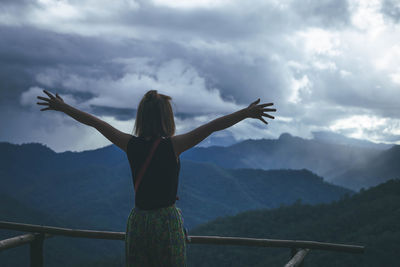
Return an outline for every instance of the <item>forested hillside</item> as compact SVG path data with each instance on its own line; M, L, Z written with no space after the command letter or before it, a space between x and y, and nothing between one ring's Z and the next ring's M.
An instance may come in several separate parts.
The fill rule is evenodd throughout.
M248 211L235 216L217 219L191 230L191 235L209 235L250 237L280 239L310 240L362 245L366 246L365 254L351 254L336 252L324 252L312 250L306 257L305 266L332 266L351 267L356 266L387 267L397 266L400 237L400 180L390 180L390 181L336 202L311 206L299 202L295 204L271 210ZM288 249L231 247L196 245L191 245L189 249L189 266L216 266L220 267L229 266L282 266L288 261L290 253Z

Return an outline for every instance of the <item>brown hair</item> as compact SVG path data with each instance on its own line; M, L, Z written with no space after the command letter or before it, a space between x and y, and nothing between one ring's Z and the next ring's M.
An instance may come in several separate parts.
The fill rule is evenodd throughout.
M156 90L149 90L144 96L140 102L138 107L134 129L136 136L143 137L154 137L161 136L170 137L174 135L175 131L175 125L173 113L170 101L173 99L169 96L161 94L158 94Z

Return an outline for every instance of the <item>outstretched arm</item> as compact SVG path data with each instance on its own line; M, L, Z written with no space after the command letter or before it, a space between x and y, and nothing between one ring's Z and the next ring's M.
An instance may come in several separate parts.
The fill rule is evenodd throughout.
M92 127L96 129L104 136L114 144L126 152L127 146L129 140L132 136L129 134L124 133L113 127L109 124L102 120L88 113L82 111L71 106L64 102L62 98L57 94L54 96L50 93L45 90L42 91L50 98L38 96L37 98L46 102L39 102L36 104L47 106L47 107L41 109L41 111L50 110L55 110L60 111L68 115L79 122Z
M185 134L177 135L172 137L172 141L176 155L179 156L183 152L193 147L199 143L215 131L219 131L228 128L241 121L247 118L255 118L259 119L266 124L268 124L263 117L267 117L273 119L275 118L266 112L275 112L277 109L266 108L271 105L272 107L273 103L259 104L260 100L259 98L258 100L250 104L248 107L233 113L216 119L193 130Z

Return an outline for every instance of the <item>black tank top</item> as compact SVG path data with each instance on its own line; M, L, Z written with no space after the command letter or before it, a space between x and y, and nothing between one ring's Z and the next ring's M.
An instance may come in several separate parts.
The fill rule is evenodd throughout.
M135 195L135 206L140 209L147 210L156 209L169 206L175 203L177 194L179 172L180 170L180 164L179 157L177 158L174 151L170 137L167 138L163 137L160 142L154 153ZM135 183L137 175L149 154L155 139L147 140L141 137L132 136L127 145L127 155L130 165L134 185Z

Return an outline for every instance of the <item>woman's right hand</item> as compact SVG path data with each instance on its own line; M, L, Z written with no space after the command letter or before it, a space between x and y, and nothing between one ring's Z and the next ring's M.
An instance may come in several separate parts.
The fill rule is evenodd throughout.
M38 105L42 105L47 107L41 109L41 111L50 110L62 111L65 106L66 105L61 97L56 93L56 96L52 95L52 94L45 90L42 91L50 98L40 97L42 96L37 96L38 99L45 101L46 102L37 102Z
M266 124L268 124L268 122L262 117L267 117L271 119L273 119L275 118L267 113L268 112L275 112L276 110L277 109L267 108L266 107L274 105L271 103L257 104L260 102L260 98L258 98L255 102L251 103L246 109L248 116L248 117L253 118L259 119Z

